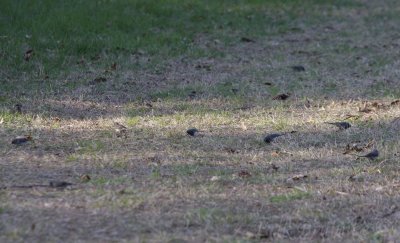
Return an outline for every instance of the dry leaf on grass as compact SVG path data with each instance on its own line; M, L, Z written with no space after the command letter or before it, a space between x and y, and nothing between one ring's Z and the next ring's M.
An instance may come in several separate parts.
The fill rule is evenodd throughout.
M278 151L272 151L271 154L272 157L279 157L280 156L280 152Z
M392 101L390 104L391 106L398 105L400 104L400 100L398 99L399 100Z
M353 181L353 182L355 181L360 182L364 181L366 176L366 172L361 172L363 173L356 174L352 174L348 179L349 181Z
M228 153L235 154L240 152L235 149L227 147L225 147L224 150L225 151Z
M269 169L273 171L273 172L277 172L278 171L280 167L274 164L272 164L267 168Z
M210 179L210 181L217 181L221 179L221 177L219 176L212 176Z
M238 176L242 178L246 178L251 177L251 173L245 170L243 170L239 172L238 175Z
M91 177L87 174L85 174L81 176L80 179L82 182L87 182L91 180Z
M344 118L346 120L354 118L354 120L356 120L360 118L361 116L360 115L346 114Z
M359 110L357 111L365 113L369 113L375 110L372 109L367 107L361 108L359 106Z
M108 80L104 77L98 77L88 83L91 85L97 84L100 83L105 82Z
M122 137L127 138L128 136L127 131L127 127L117 122L115 122L114 125L116 126L115 130L117 138L118 137Z
M211 69L211 65L209 64L199 64L194 67L197 69L205 69L206 71L210 71Z
M346 145L345 152L342 154L350 154L352 152L360 152L364 150L372 147L373 146L373 142L372 140L367 143L363 143L359 142L360 141L354 143L348 144Z
M287 179L287 182L291 183L290 182L300 181L304 179L308 178L308 175L300 174L296 175L295 175Z

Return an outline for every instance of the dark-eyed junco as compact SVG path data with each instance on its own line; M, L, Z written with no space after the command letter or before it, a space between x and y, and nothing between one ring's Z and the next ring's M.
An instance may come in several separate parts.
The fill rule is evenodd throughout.
M287 133L270 133L272 134L268 134L264 139L265 144L266 143L270 143L273 142L274 139L281 136L285 135Z
M333 125L337 127L341 130L343 130L347 129L351 127L351 124L347 122L326 122L326 124L328 124Z
M68 186L73 185L73 184L68 182L62 181L50 181L49 183L49 187L58 188L64 188Z
M19 136L12 140L12 144L19 145L23 144L29 141L32 141L33 140L31 136L29 135L25 136Z
M198 134L199 130L195 128L191 128L186 131L188 135L193 136L195 136L197 132Z
M379 156L379 151L376 149L374 149L374 150L367 154L366 155L358 156L359 158L362 157L369 158L367 159L373 160Z

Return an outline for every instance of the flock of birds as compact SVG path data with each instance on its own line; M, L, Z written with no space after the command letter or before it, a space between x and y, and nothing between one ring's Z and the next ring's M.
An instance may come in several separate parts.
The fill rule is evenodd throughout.
M283 136L290 133L294 133L297 131L290 131L292 132L272 133L268 134L264 137L263 141L268 144L272 143L276 138ZM33 140L31 136L27 135L28 136L19 136L12 140L12 144L19 145L20 145ZM379 152L375 147L372 151L364 155L355 155L360 158L363 157L373 160L379 157ZM339 130L345 130L351 127L351 124L347 122L325 122L328 124L333 125L339 128ZM197 133L202 132L195 128L191 128L186 131L186 133L191 136L196 136ZM117 123L115 124L122 128L120 128L116 131L119 131L119 135L122 131L126 131L127 128L121 124Z
M263 141L268 144L272 143L275 139L281 136L283 136L289 133L294 133L297 131L291 131L293 132L273 133L268 134L264 137ZM375 147L372 151L364 155L356 155L357 157L362 158L367 158L371 160L373 160L379 157L379 152ZM351 127L351 124L347 122L325 122L328 124L333 125L339 128L339 130L345 130ZM195 128L191 128L186 131L189 136L196 136L197 133L201 132L201 131Z

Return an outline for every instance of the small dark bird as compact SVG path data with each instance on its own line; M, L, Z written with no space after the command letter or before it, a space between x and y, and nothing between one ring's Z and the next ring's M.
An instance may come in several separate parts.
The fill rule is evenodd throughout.
M195 128L190 128L192 129L189 129L186 131L188 135L192 136L196 136L194 135L199 132L199 130Z
M73 185L73 184L68 182L62 181L50 181L49 183L49 187L56 188L64 188L68 186Z
M358 156L359 158L362 157L369 158L367 159L373 160L379 156L379 151L376 149L374 149L374 150L367 154L362 156Z
M189 95L188 95L190 99L194 99L196 96L197 92L195 91L191 91Z
M351 127L351 124L347 122L326 122L326 124L334 125L335 126L339 128L339 130L343 130L347 129Z
M278 95L274 97L273 96L273 100L285 100L290 97L291 93L283 93Z
M12 140L12 144L19 145L23 144L29 141L32 141L33 140L31 136L29 135L27 136L19 136Z
M296 71L297 72L301 72L305 71L305 70L304 66L298 65L294 65L296 66L291 66L292 70Z
M285 135L287 133L271 133L273 134L269 134L264 138L264 142L269 144L269 143L273 142L274 139L281 136Z
M16 113L22 113L22 105L18 103L18 104L15 105L15 109Z
M242 37L241 40L243 42L256 42L254 40L247 37Z

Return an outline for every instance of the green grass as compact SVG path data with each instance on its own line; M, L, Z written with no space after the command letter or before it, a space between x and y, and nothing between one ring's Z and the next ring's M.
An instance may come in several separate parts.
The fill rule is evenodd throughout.
M226 45L237 42L242 35L254 38L268 34L275 34L284 32L296 26L293 20L299 17L296 13L300 11L316 15L310 8L311 4L304 4L300 1L296 0L282 2L277 0L271 1L206 1L190 0L182 2L174 0L162 1L125 0L119 1L84 1L76 0L65 2L48 0L31 2L1 1L0 6L0 31L2 35L0 45L2 71L13 77L21 77L22 72L28 72L38 79L46 75L57 76L64 71L79 69L83 71L84 67L77 67L76 62L83 57L88 63L103 66L105 62L115 60L119 56L127 57L137 52L144 52L157 62L166 57L185 54L191 56L206 56L217 51L213 49L202 49L196 43L196 38L203 35L210 41L217 39ZM24 52L30 48L34 50L32 61L28 62L23 60ZM278 9L284 13L278 16L273 13ZM341 6L341 1L330 1ZM307 22L316 18L303 18ZM322 5L324 1L315 1ZM249 25L260 27L248 28Z

